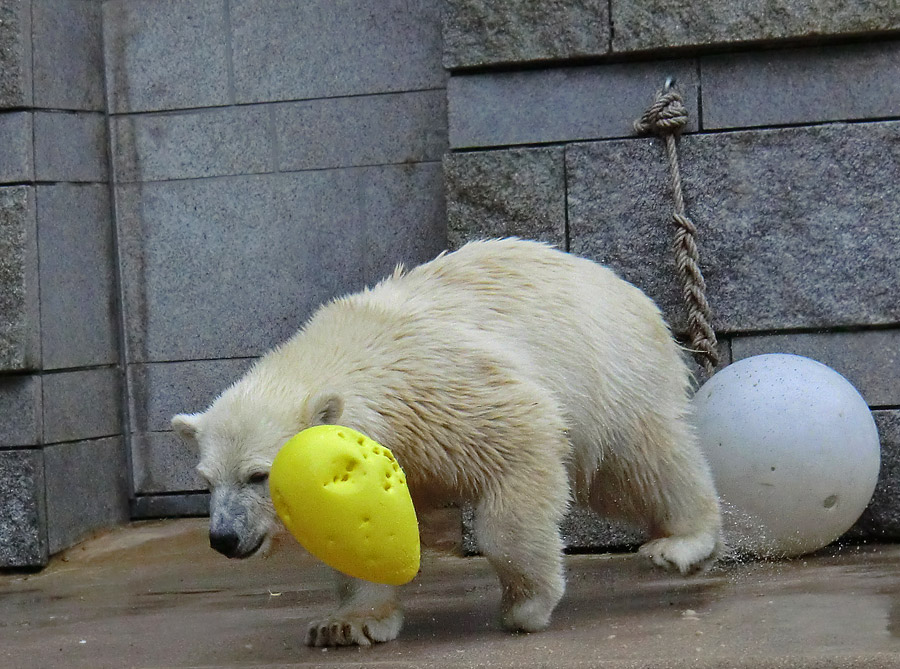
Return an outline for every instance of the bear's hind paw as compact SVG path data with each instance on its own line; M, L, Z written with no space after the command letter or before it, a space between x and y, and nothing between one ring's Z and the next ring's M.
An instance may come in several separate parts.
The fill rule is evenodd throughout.
M514 604L501 614L501 625L505 630L515 633L528 633L541 631L548 627L553 606L546 603L535 598Z
M397 638L403 623L403 615L399 609L394 609L384 616L376 616L373 612L360 613L362 612L344 614L338 613L324 620L312 622L309 626L306 641L306 645L318 647L349 646L369 646L375 643L386 642Z
M640 547L639 553L648 558L656 565L668 569L673 569L685 574L701 570L711 562L716 556L718 545L718 539L713 535L702 534L693 536L682 537L676 536L657 539L648 542Z

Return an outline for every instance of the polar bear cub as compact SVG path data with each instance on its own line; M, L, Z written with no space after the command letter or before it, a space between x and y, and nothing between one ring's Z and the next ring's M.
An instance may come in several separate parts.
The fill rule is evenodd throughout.
M689 372L656 306L639 290L604 267L536 242L509 239L474 242L405 273L402 268L373 288L324 304L295 336L260 359L246 375L222 393L204 413L174 416L173 427L188 441L199 445L199 471L211 489L210 545L229 557L244 558L258 551L277 524L265 481L273 458L288 438L314 424L341 424L360 431L391 449L404 469L417 508L463 502L474 504L476 541L498 574L502 588L501 623L507 630L532 632L545 628L565 589L559 524L572 500L601 514L643 523L653 538L639 550L656 564L686 573L714 558L720 546L720 511L710 472L687 419ZM367 644L395 639L403 623L394 588L338 577L339 607L331 617L311 624L306 641L313 646Z

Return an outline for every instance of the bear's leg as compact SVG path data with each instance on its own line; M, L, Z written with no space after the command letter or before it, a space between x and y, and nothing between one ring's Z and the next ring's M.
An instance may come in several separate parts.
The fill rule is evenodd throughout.
M309 625L306 643L311 646L346 646L351 645L368 646L374 643L390 641L397 637L403 624L403 613L399 606L394 586L382 585L351 578L335 571L339 604L337 611L323 620L313 622Z
M501 623L506 630L532 632L544 629L549 623L551 614L561 598L565 588L562 557L562 543L559 533L559 525L568 505L568 483L562 463L554 463L535 473L531 479L502 480L493 491L482 498L476 509L475 530L479 546L498 574L502 586Z
M645 524L650 530L651 538L639 551L658 566L677 570L684 574L702 567L715 558L721 547L721 524L719 504L709 468L690 428L681 420L644 424L630 448L609 453L593 480L590 496L591 507L601 515L622 517Z
M715 559L722 548L720 511L711 478L703 467L696 470L689 477L695 481L689 487L693 492L678 500L678 494L685 495L684 491L670 492L670 498L652 514L651 531L654 538L641 546L639 552L658 566L679 571L683 575L702 568Z

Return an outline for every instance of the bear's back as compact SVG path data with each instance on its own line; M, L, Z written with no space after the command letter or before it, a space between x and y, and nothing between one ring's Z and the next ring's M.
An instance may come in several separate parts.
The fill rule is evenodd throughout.
M594 393L598 385L621 384L624 393L661 379L634 380L635 369L650 375L662 367L670 379L672 367L684 364L656 305L636 288L605 267L538 242L515 239L475 241L405 273L396 273L371 290L347 298L353 307L386 314L388 330L404 329L419 335L424 346L435 346L442 340L453 346L472 346L492 353L557 393ZM635 358L654 357L655 365L633 365Z
M405 273L399 271L373 288L324 304L297 336L262 359L251 376L274 379L254 386L301 387L303 395L335 390L346 398L347 419L374 438L382 437L384 415L397 415L413 425L418 414L411 406L443 407L447 425L455 408L495 386L498 395L481 397L469 413L508 399L509 387L503 379L523 384L560 409L575 448L584 455L586 471L599 461L599 444L611 443L632 428L635 416L654 412L677 418L682 411L689 375L679 352L656 306L641 291L598 264L555 250L543 244L518 240L476 241Z
M452 323L456 328L488 333L501 344L539 351L543 357L557 348L578 358L590 357L592 348L600 349L595 354L628 348L629 339L650 337L665 348L670 345L669 332L656 305L639 289L617 276L612 270L591 261L555 249L543 243L516 239L501 239L471 242L455 252L443 255L402 275L387 279L363 299L385 303L446 325Z

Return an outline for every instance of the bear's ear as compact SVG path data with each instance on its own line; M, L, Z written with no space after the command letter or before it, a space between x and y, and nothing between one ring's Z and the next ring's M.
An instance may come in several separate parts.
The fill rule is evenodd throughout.
M171 420L171 424L175 432L187 443L194 444L197 442L197 436L200 429L200 424L203 414L197 413L195 414L181 414L174 416Z
M303 424L309 427L320 425L333 425L337 424L343 412L344 406L343 398L337 393L330 391L325 391L311 397L305 404L302 419Z

